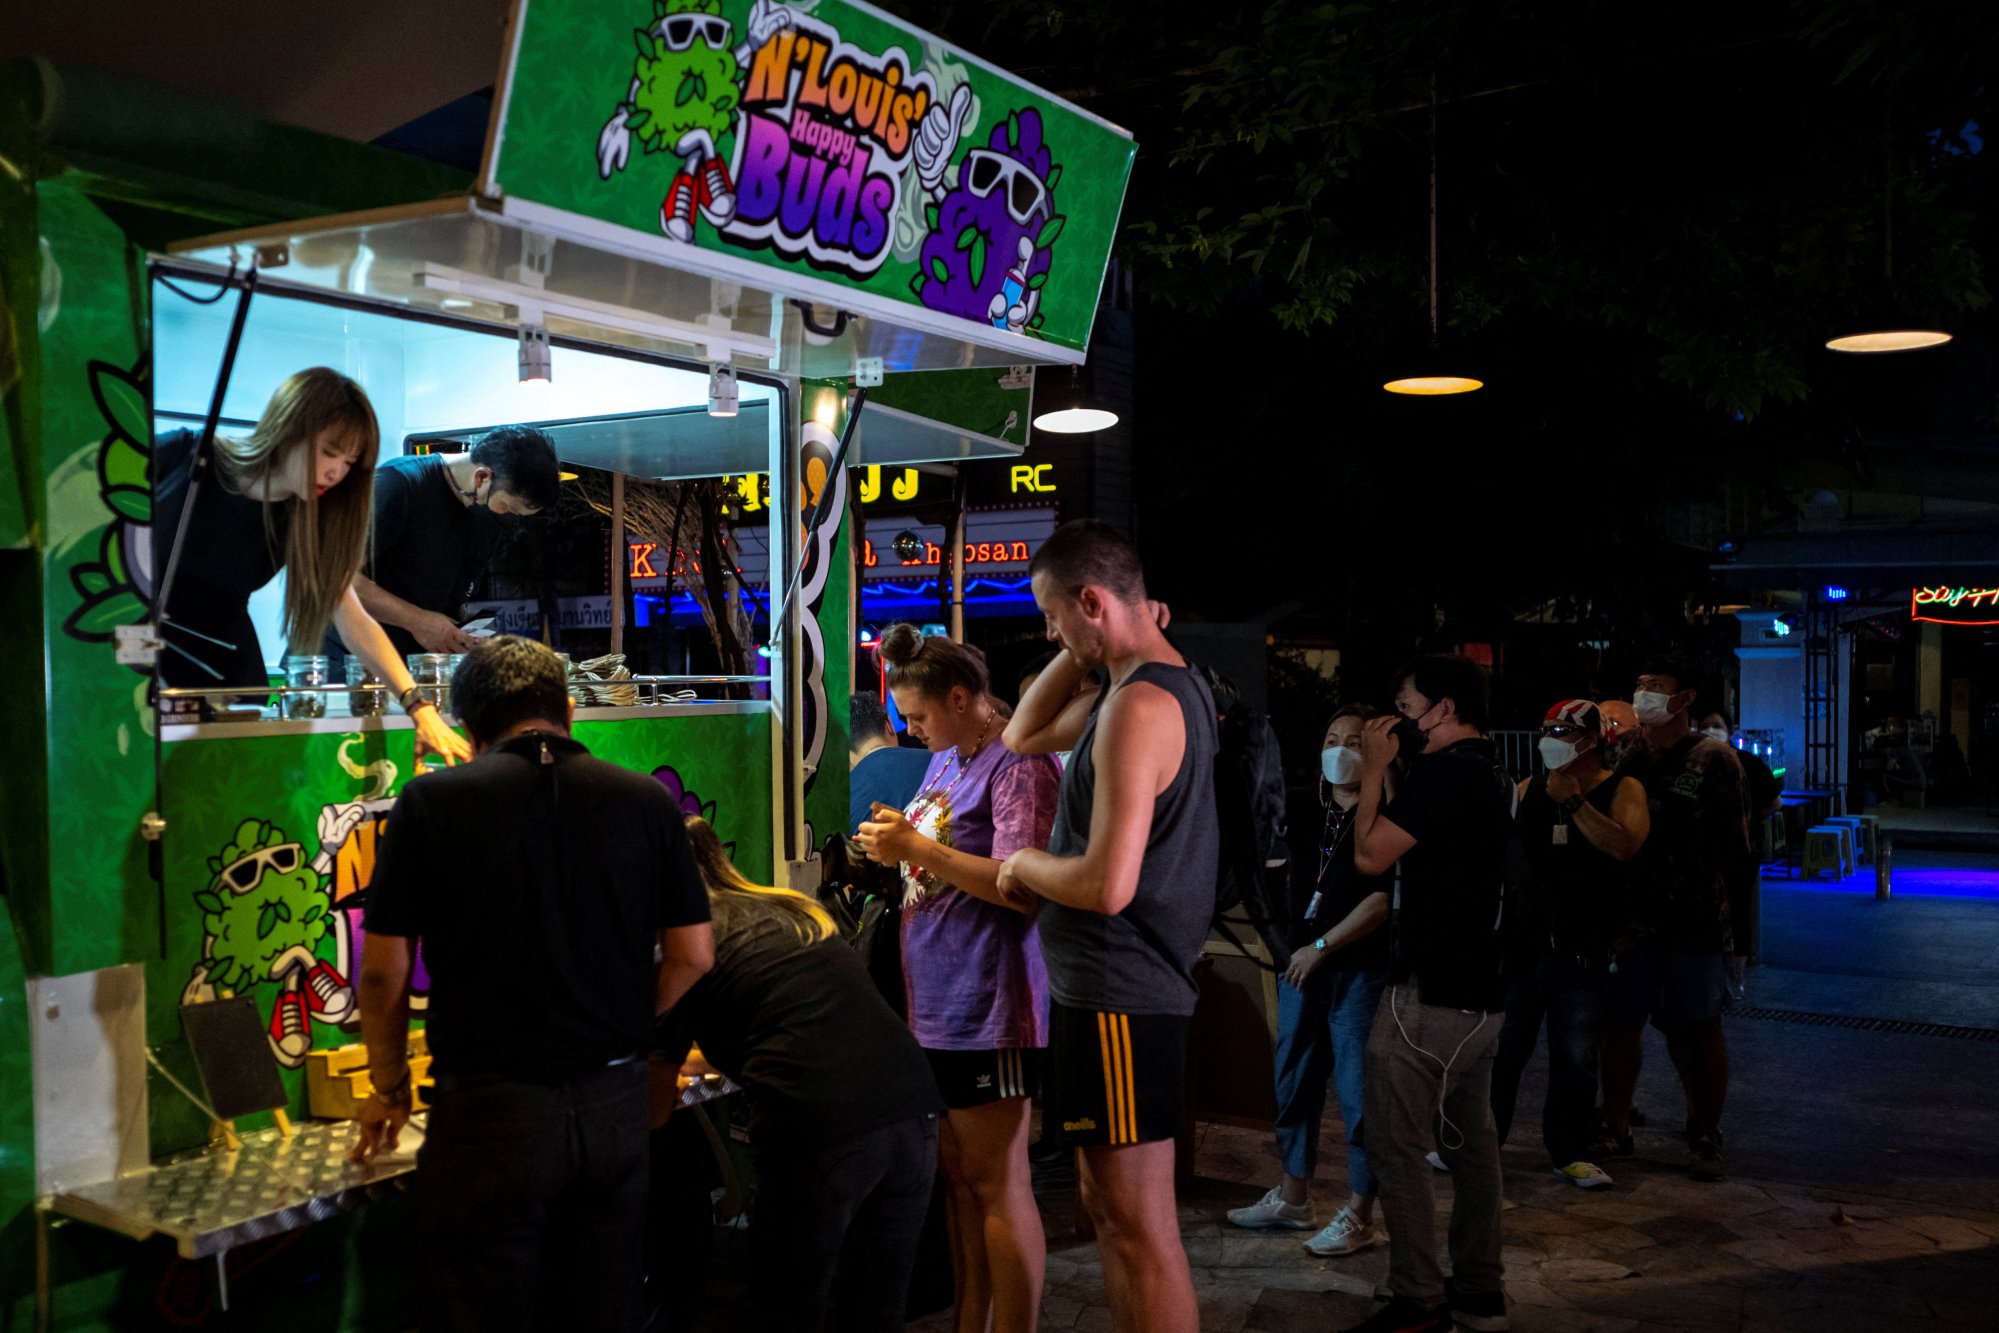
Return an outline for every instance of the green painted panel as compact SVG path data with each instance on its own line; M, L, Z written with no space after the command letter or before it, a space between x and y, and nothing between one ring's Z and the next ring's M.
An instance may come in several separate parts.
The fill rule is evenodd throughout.
M1017 380L1010 369L985 368L954 371L936 371L886 376L882 385L869 390L869 404L890 407L976 433L1023 445L1028 441L1033 379L1022 375ZM1045 374L1067 376L1070 370L1053 366ZM864 502L872 502L874 496L863 496Z
M113 661L112 628L145 618L132 551L151 515L145 483L147 388L141 334L146 308L135 255L122 233L93 203L65 184L44 183L39 190L39 224L43 243L40 426L46 502L43 578L48 695L49 869L46 885L26 885L27 892L47 892L54 905L49 969L64 975L145 957L155 946L155 891L137 829L152 796L151 716L143 706L146 677Z
M309 1048L350 1044L354 977L362 938L358 910L343 906L371 882L377 844L413 768L412 732L377 728L344 733L236 735L173 742L166 746L164 859L168 924L167 958L148 958L148 1035L167 1065L186 1081L194 1076L177 1018L180 1005L226 991L255 997L298 1114L306 1113L304 1067ZM723 714L580 723L576 736L602 759L658 777L689 811L706 813L751 876L770 874L770 750L768 714ZM177 1150L204 1141L205 1119L158 1079L152 1097L154 1152ZM429 982L420 967L415 984L421 994Z
M730 0L522 0L519 54L509 77L492 178L501 192L626 227L650 237L662 259L684 244L1078 350L1085 348L1135 151L1131 138L871 7L837 0L785 4Z

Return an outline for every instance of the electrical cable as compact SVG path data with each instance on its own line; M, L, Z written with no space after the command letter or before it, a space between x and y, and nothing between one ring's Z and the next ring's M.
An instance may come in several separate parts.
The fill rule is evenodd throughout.
M186 301L196 305L211 305L219 302L235 284L236 264L232 261L227 275L218 280L218 288L212 295L201 297L194 295L170 279L160 274L155 274L155 281Z

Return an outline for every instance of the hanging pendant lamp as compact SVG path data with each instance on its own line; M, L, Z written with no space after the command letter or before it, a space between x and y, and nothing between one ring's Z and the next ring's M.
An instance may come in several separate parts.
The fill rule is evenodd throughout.
M1119 415L1105 406L1091 391L1093 386L1086 381L1082 367L1069 366L1066 375L1060 367L1046 368L1047 382L1043 383L1041 370L1036 375L1033 429L1060 434L1089 433L1109 428L1119 421Z
M1924 321L1911 319L1896 298L1893 267L1893 202L1892 111L1889 120L1884 178L1884 242L1883 299L1827 339L1825 346L1832 351L1851 354L1873 354L1909 351L1937 346L1953 341L1951 332L1924 326Z
M1435 84L1433 76L1430 144L1429 205L1429 305L1430 334L1429 349L1434 356L1439 348L1438 210L1437 119ZM1483 387L1483 381L1465 376L1430 374L1393 379L1383 384L1383 389L1394 394L1414 396L1444 396L1473 392Z

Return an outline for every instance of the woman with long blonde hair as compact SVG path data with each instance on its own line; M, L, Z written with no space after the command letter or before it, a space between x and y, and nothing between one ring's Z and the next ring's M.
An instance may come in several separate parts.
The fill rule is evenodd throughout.
M289 645L314 653L330 624L399 699L417 727L419 747L454 761L471 757L469 747L414 690L414 681L380 626L363 608L352 587L367 545L379 428L373 407L359 384L329 368L317 367L291 374L273 393L255 429L245 438L213 436L210 466L182 523L200 454L198 431L175 431L156 442L153 569L162 581L171 563L175 575L167 593L160 671L163 684L184 688L239 686L260 691L267 685L265 658L249 613L249 598L282 570L286 575L282 629Z
M686 818L689 848L710 895L714 964L665 1020L658 1057L668 1073L697 1041L708 1064L745 1089L754 1118L752 1145L757 1181L751 1231L754 1327L762 1333L835 1327L846 1330L900 1330L936 1163L938 1114L944 1109L924 1055L826 912L804 894L754 883L735 868L714 830L699 815Z

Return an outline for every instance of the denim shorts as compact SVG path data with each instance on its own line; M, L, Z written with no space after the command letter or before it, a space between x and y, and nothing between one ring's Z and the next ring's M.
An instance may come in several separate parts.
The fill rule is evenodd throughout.
M1610 982L1612 1010L1626 1020L1650 1017L1654 1026L1669 1035L1720 1016L1730 1003L1730 961L1727 954L1642 948L1618 956Z

